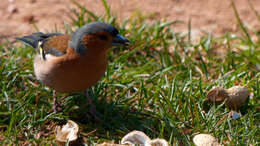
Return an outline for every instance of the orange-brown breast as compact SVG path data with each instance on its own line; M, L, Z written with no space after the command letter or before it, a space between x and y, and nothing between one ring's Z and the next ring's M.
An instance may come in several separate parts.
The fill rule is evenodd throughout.
M69 48L68 47L67 52L64 56L56 57L52 60L51 64L55 64L54 65L49 73L48 77L48 81L52 81L51 82L45 83L48 87L49 86L54 89L61 92L73 92L82 91L96 84L101 78L105 73L107 65L107 61L106 52L101 53L97 54L94 57L93 55L89 56L82 56L75 52L74 49Z

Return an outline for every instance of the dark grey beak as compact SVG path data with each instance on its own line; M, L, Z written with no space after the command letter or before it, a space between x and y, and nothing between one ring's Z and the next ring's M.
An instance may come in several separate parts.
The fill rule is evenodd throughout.
M128 46L130 42L129 41L129 40L119 34L117 34L117 35L113 40L111 44L113 46Z

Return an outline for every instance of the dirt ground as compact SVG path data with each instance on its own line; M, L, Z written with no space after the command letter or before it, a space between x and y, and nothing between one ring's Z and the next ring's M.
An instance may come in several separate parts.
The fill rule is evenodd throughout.
M107 0L111 7L111 10L122 19L128 17L133 16L134 13L138 12L142 12L145 14L155 14L151 21L160 19L175 20L182 20L186 23L176 26L175 30L179 32L187 32L187 23L190 18L192 22L192 34L196 36L204 32L212 32L215 34L222 34L226 32L236 32L238 29L236 20L231 6L230 0ZM11 38L15 36L27 34L36 31L30 21L35 21L40 30L40 31L47 32L53 30L56 24L61 31L64 22L70 23L70 20L68 16L69 11L68 7L73 7L73 6L70 0L1 0L0 7L0 40L4 38ZM260 22L258 22L257 18L249 7L248 0L234 0L241 17L245 23L255 28L259 28ZM77 0L88 9L97 13L98 15L104 13L104 9L101 0ZM251 2L257 11L260 13L260 0L251 0Z

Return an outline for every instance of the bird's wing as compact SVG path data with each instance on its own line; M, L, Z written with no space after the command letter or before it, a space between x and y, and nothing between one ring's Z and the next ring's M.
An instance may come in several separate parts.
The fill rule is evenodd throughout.
M50 33L46 34L39 32L38 32L30 35L18 38L15 38L31 46L37 50L41 55L43 59L45 59L45 55L48 54L50 54L54 56L61 56L65 54L68 47L68 43L69 43L71 37L70 35L66 35L59 33Z
M67 51L68 46L71 36L72 35L59 35L57 36L53 36L45 41L43 43L41 46L44 51L46 54L50 54L56 56L61 56L65 54L66 54L66 49Z

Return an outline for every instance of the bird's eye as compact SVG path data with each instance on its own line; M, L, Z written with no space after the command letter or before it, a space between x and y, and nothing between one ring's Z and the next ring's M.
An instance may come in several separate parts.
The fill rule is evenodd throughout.
M108 39L106 35L98 35L98 37L102 40L108 40Z

